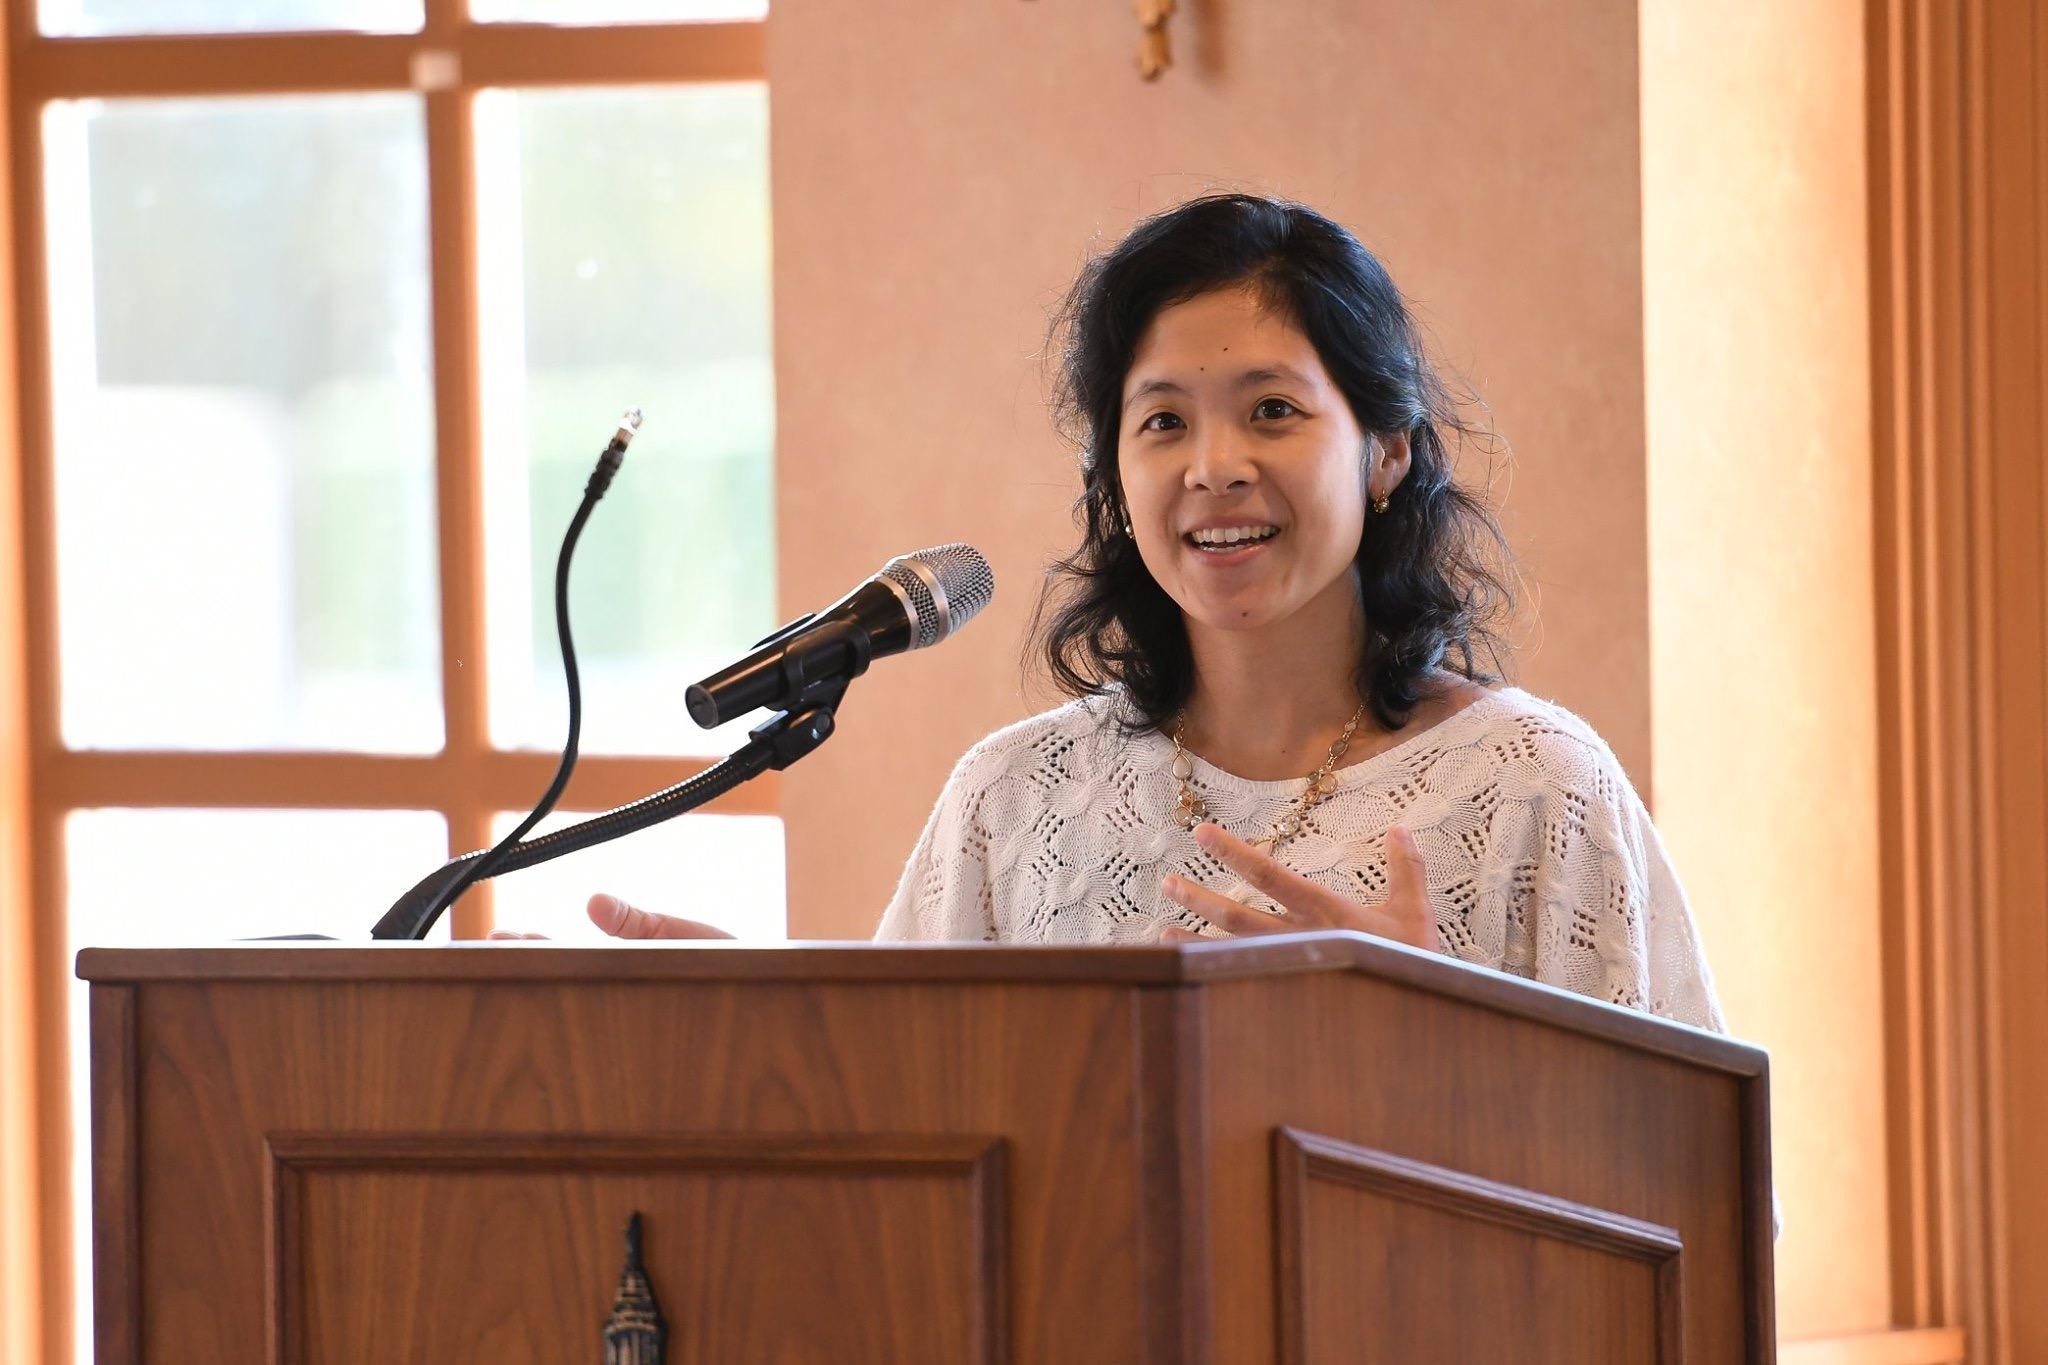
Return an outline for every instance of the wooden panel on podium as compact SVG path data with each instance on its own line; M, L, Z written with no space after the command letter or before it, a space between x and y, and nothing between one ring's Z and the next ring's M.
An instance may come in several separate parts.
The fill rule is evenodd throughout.
M834 1137L776 1140L312 1134L271 1138L273 1359L344 1361L574 1359L589 1353L619 1273L620 1249L617 1209L644 1214L665 1298L696 1307L680 1324L700 1359L756 1360L760 1322L776 1323L779 1358L991 1362L1003 1359L1002 1143L997 1139ZM391 1314L384 1305L415 1302L422 1314Z
M1679 1261L1682 1242L1676 1231L1368 1149L1283 1128L1276 1141L1276 1247L1283 1360L1338 1359L1350 1350L1373 1359L1412 1360L1429 1348L1445 1360L1504 1361L1525 1358L1631 1360L1677 1359L1682 1354ZM1484 1309L1505 1300L1515 1300L1521 1313L1513 1319ZM1543 1286L1540 1294L1515 1293L1517 1281ZM1381 1287L1378 1297L1355 1292L1361 1281Z
M1763 1054L1745 1046L1352 934L1151 949L494 945L87 950L79 972L92 981L100 1361L511 1362L597 1359L632 1212L644 1218L645 1267L668 1323L668 1361L997 1362L1335 1361L1728 1362L1771 1359L1769 1207Z

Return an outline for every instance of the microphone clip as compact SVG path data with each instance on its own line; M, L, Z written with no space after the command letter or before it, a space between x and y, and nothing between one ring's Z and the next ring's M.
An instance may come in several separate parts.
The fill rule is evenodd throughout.
M850 622L837 620L814 628L793 639L783 652L778 663L784 712L794 715L823 704L828 710L837 705L851 680L865 673L873 658L872 641L866 629Z
M770 768L780 771L817 749L834 733L837 709L852 680L865 672L873 656L868 632L848 622L835 622L812 631L784 654L780 666L789 705L749 732L750 748L763 753Z
M844 678L823 687L830 694L811 706L777 713L749 732L749 748L762 753L768 768L781 771L815 750L834 734L836 726L836 706L846 690L847 682Z

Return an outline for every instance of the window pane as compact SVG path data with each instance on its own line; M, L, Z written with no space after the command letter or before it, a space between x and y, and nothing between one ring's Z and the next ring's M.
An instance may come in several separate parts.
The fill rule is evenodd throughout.
M647 425L580 542L574 570L574 623L585 696L583 743L590 752L724 752L744 736L697 731L682 705L685 687L773 629L772 428L765 91L757 84L664 90L487 92L477 101L480 247L491 737L501 746L553 748L561 744L566 718L551 598L557 546L617 415L629 404L645 409Z
M46 116L63 732L74 747L314 748L431 751L441 744L423 132L416 96L61 103Z
M399 895L448 858L446 823L438 812L402 811L105 809L76 811L67 819L67 897L73 947L195 944L281 934L317 933L368 943L370 927Z
M630 836L494 880L494 922L501 928L540 933L569 942L609 942L588 920L584 906L593 892L613 893L642 908L712 923L745 940L778 941L787 938L783 822L772 816L686 815ZM544 834L589 817L556 812L539 825ZM498 817L493 838L503 838L524 815L508 814Z
M472 0L471 11L475 20L571 24L748 20L764 18L768 9L768 0Z
M73 812L66 823L66 865L70 961L82 946L185 946L284 933L322 933L367 943L369 928L398 895L448 857L445 821L438 813L406 811L375 812L105 809ZM72 1186L79 1362L92 1360L89 1080L86 984L73 979L70 994L70 1076L72 1107Z
M421 0L39 0L39 22L42 33L59 36L97 36L123 34L266 32L324 29L382 32L418 31L422 25Z

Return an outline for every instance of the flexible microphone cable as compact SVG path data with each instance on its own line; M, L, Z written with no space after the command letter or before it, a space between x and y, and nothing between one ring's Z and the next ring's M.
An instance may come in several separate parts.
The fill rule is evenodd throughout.
M628 408L600 457L559 549L554 582L554 601L558 639L566 680L568 703L568 735L554 779L532 811L506 836L485 853L468 855L436 873L430 882L455 871L452 879L423 906L409 906L410 896L404 898L371 930L374 938L424 938L441 914L475 883L494 875L537 823L553 810L567 786L578 759L582 707L579 674L570 622L569 587L571 562L580 536L596 504L604 496L623 463L624 454L643 422L639 408Z
M699 715L707 707L730 707L734 714L768 705L781 709L749 732L748 744L721 761L666 789L529 842L523 837L556 806L577 761L581 711L580 684L569 620L569 563L589 512L611 482L640 419L632 409L599 462L560 549L555 584L556 617L569 699L569 736L555 779L532 812L496 846L447 861L400 896L370 932L378 940L422 940L442 913L475 883L621 837L699 808L765 771L786 769L830 738L836 727L835 712L852 680L864 673L871 656L924 647L948 637L985 608L993 593L993 576L981 552L957 542L894 558L875 576L824 612L801 618L757 644L755 654L690 690L689 708L701 725L731 718Z

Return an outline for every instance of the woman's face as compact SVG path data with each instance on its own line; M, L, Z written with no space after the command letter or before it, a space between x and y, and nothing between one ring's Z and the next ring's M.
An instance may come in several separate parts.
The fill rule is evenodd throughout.
M1151 575L1191 620L1217 629L1251 630L1289 619L1306 608L1349 614L1356 596L1352 573L1369 497L1389 493L1408 469L1406 439L1369 443L1308 337L1248 287L1212 291L1160 311L1140 340L1124 383L1118 458L1123 490L1138 548Z

